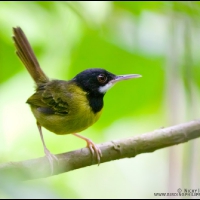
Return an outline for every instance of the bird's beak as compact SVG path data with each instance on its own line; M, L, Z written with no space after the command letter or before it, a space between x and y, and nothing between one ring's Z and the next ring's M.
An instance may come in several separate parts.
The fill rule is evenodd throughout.
M137 74L131 74L127 75L119 75L117 76L113 75L114 78L105 85L104 86L100 86L99 91L101 93L105 94L107 91L109 89L116 83L122 80L127 80L129 79L142 77L141 75Z
M137 74L131 74L127 75L119 75L117 76L112 80L109 82L114 83L124 80L126 80L136 78L138 78L143 77L141 75Z

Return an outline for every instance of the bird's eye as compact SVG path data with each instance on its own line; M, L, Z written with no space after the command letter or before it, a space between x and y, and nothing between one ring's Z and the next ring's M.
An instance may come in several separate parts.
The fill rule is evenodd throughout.
M97 79L99 83L105 83L107 80L107 78L105 74L101 74L97 76Z

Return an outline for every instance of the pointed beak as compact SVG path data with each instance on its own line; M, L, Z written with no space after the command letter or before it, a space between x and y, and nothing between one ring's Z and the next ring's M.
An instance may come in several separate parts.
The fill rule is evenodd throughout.
M136 78L142 77L141 75L137 74L122 75L118 75L118 76L112 74L113 76L112 75L112 80L109 81L106 85L102 86L100 86L99 91L101 93L105 94L107 91L109 89L116 83L120 81L125 80Z
M127 75L119 75L114 78L114 79L109 82L114 83L124 80L127 80L135 78L139 78L142 77L141 75L137 74L131 74Z

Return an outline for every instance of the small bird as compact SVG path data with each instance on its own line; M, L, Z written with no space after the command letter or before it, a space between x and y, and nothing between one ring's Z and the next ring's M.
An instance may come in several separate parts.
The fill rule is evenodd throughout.
M32 112L36 119L37 126L40 134L45 154L50 163L51 170L53 171L53 160L57 160L56 156L50 153L45 144L42 132L42 127L43 127L52 132L59 135L72 134L86 141L87 144L93 156L96 154L98 165L102 156L101 149L97 146L89 139L78 134L76 134L88 128L98 120L102 112L103 104L103 98L108 89L109 89L116 83L123 80L142 77L138 74L122 75L117 76L105 70L106 69L94 68L88 69L81 72L72 79L68 81L60 80L50 80L41 69L36 57L24 33L20 27L17 27L12 29L14 34L13 38L16 49L16 53L24 65L35 82L36 86L36 91L32 96L28 98L27 102L30 106Z

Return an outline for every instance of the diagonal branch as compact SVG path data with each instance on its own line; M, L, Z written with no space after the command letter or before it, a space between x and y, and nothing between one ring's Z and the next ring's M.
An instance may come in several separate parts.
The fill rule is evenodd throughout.
M152 132L129 138L107 142L99 145L103 155L101 162L102 163L124 158L130 158L142 153L147 153L152 152L159 149L185 142L200 137L200 120L193 121L166 128L159 129ZM27 180L31 179L42 178L52 176L50 169L49 163L45 156L40 158L18 162L12 162L0 164L0 173L13 173L19 174L21 171L24 176L21 177L22 180ZM88 148L83 148L81 149L56 155L58 159L58 162L54 162L54 175L96 164L97 160L92 158L91 154Z

